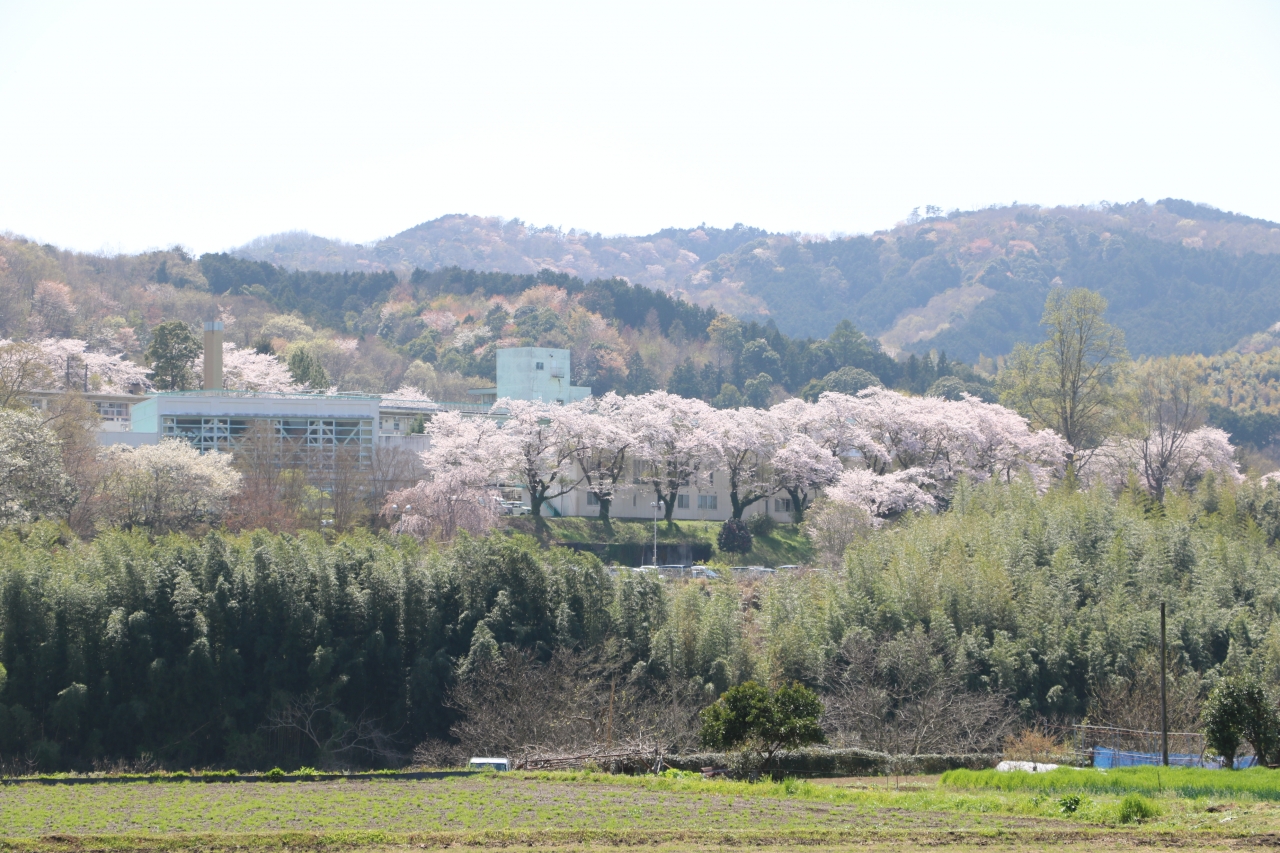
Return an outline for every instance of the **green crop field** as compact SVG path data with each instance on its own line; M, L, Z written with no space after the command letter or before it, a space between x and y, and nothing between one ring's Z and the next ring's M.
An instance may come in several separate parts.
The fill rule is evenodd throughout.
M942 776L942 783L948 787L968 789L993 789L1048 794L1085 792L1095 794L1125 794L1134 792L1150 796L1172 791L1182 797L1224 797L1275 801L1280 800L1280 773L1263 768L1235 771L1228 771L1194 768L1127 767L1108 770L1063 768L1046 773L953 770Z
M1246 793L1238 798L1179 795L1175 790L1155 791L1136 812L1118 793L1101 792L1065 799L1035 791L972 786L963 789L937 779L834 780L753 785L688 777L629 778L592 774L510 774L456 776L444 779L271 783L137 782L93 785L19 784L0 786L0 850L436 849L451 846L596 849L642 845L674 850L742 847L757 849L910 849L943 845L956 849L997 846L1021 849L1128 847L1221 849L1273 845L1280 836L1280 804Z

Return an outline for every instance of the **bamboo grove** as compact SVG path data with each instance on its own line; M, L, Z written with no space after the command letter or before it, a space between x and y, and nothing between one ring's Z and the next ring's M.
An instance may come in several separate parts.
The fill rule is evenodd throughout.
M569 652L592 661L591 676L648 697L675 689L697 706L744 680L809 683L831 701L840 690L872 690L876 686L845 677L859 650L910 642L926 650L926 668L947 672L973 696L999 699L1024 722L1080 720L1116 683L1133 686L1156 637L1159 601L1168 601L1173 669L1192 695L1201 695L1217 674L1245 667L1275 685L1280 677L1280 553L1280 486L1218 483L1209 478L1193 493L1173 493L1160 505L1140 492L1055 488L1042 495L1029 483L958 485L947 513L918 515L864 534L845 553L844 564L758 581L667 581L626 569L610 572L591 556L542 547L534 539L502 533L438 547L365 531L329 542L319 535L210 534L203 539L113 532L83 543L46 524L8 529L0 542L0 759L51 769L150 759L172 767L302 765L345 750L350 763L396 763L424 740L449 740L461 713L450 692L486 662L517 652L535 664ZM286 711L311 726L282 726ZM1131 688L1131 705L1156 701Z

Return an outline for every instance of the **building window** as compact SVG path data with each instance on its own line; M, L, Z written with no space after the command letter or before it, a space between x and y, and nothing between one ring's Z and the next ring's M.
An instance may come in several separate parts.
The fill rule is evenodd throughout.
M784 512L788 513L792 512L792 502L790 498L782 498L784 499L774 498L774 511L780 513Z
M677 509L688 509L690 505L689 499L689 495L685 494L677 494L677 501L676 505Z
M699 495L698 500L698 508L701 510L718 510L718 495Z
M709 485L714 486L714 472L710 472L709 475Z
M539 371L544 370L544 363L540 361L535 363L535 369Z
M103 402L99 401L97 405L99 415L105 420L114 421L127 421L129 417L128 404L119 402Z
M587 505L597 507L600 505L600 500L598 495L593 492L588 492L587 497Z

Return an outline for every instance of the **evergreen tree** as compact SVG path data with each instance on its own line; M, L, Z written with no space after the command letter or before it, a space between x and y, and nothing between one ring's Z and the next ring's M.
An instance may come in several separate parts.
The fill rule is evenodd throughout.
M186 390L193 381L193 364L202 351L202 344L187 324L179 320L161 322L152 331L152 339L145 355L154 373L154 382L160 390Z

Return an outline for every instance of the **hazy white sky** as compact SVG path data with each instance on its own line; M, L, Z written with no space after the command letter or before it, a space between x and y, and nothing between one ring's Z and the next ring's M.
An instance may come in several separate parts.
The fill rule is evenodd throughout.
M1280 221L1280 2L1255 2L771 3L346 3L0 2L0 229L83 250L135 250L181 243L201 252L230 247L262 234L298 229L354 241L373 240L446 213L477 213L609 233L645 233L670 225L745 223L783 231L858 232L889 226L918 205L967 208L1016 201L1050 204L1182 197Z

